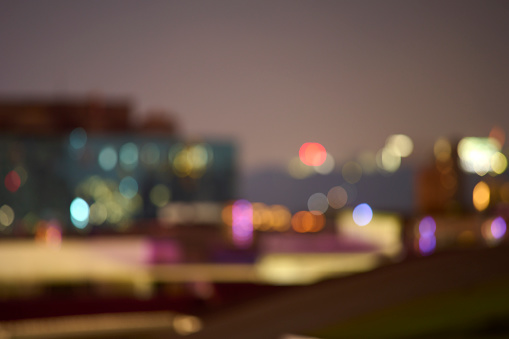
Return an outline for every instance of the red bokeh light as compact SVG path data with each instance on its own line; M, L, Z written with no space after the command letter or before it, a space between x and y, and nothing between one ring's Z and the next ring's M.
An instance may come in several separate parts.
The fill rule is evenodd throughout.
M8 190L12 192L16 192L19 188L21 184L21 180L20 177L16 171L10 171L6 176L4 182L5 186Z
M318 166L322 165L325 161L327 156L327 151L326 153L325 147L318 143L304 143L301 147L299 151L299 157L301 161L305 164L309 166Z

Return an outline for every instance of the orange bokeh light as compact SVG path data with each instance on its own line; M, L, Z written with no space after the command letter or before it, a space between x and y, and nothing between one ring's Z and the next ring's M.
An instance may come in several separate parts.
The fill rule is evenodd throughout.
M327 154L325 147L318 143L304 143L301 147L299 151L299 157L301 161L305 164L309 166L319 166L323 164L326 160Z
M307 211L299 211L292 217L291 222L292 227L295 231L300 233L315 232L322 230L325 224L325 217L321 214L315 214L311 212Z

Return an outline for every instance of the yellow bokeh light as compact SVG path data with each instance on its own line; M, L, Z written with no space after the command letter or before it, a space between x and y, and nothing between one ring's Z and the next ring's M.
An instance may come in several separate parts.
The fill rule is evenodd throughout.
M377 164L379 168L385 171L390 173L395 172L400 168L401 162L401 157L389 148L382 148L377 154Z
M368 151L363 151L358 155L357 159L360 164L362 168L363 173L369 174L373 174L377 169L376 155L374 152Z
M452 148L451 144L447 139L443 138L440 138L435 142L434 147L434 154L437 161L444 162L448 161L451 157Z
M480 181L474 188L473 193L473 202L474 206L478 211L482 211L486 209L489 205L490 201L490 189L488 185L484 181Z
M507 168L508 163L506 157L503 153L499 152L495 152L497 153L493 154L490 160L491 164L491 168L494 173L497 174L502 174Z
M290 175L291 176L296 179L303 179L313 174L314 172L313 167L305 165L300 159L299 157L295 157L290 160L288 167L288 171Z
M194 316L184 315L176 315L173 321L173 325L175 332L181 335L188 335L200 331L202 328L202 323L200 319Z
M15 214L12 208L8 205L3 205L0 209L0 225L5 227L10 226L13 222L15 218Z
M90 223L97 225L101 225L102 224L106 221L108 216L108 212L106 206L100 202L96 202L90 206L90 213L89 217Z
M156 184L151 190L149 196L151 201L154 205L158 207L162 207L164 206L169 202L170 198L170 191L168 187L166 185L162 184Z
M406 135L402 134L396 134L390 136L386 141L386 147L392 151L392 152L400 157L405 157L409 156L412 152L414 147L411 138Z
M335 161L333 157L328 152L325 160L321 165L312 167L317 173L324 175L326 175L330 173L334 170L335 166Z

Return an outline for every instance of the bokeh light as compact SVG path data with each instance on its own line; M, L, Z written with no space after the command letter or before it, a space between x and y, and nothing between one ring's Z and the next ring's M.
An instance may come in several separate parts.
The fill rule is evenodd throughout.
M483 176L491 170L491 160L493 155L500 151L498 142L490 138L486 138L466 137L461 140L458 145L458 155L460 159L460 164L463 170L470 173L476 173L480 176Z
M445 138L438 138L434 144L434 154L437 161L444 162L448 161L451 157L452 149L451 143Z
M252 241L253 231L253 209L252 205L249 201L245 200L236 200L232 207L232 230L233 240L235 244L239 247L249 247Z
M506 231L506 224L505 220L501 217L497 217L492 221L491 226L491 232L493 236L495 239L499 239L503 237L505 235Z
M314 193L309 197L307 205L310 212L314 214L322 214L326 212L328 208L329 204L326 196L322 193Z
M420 220L418 227L419 234L419 238L418 242L419 250L422 255L428 255L434 252L436 245L436 238L435 234L436 230L436 223L434 219L430 216L426 216Z
M326 153L326 157L325 160L321 165L312 167L317 173L324 175L330 174L334 169L335 167L335 161L333 157L328 153Z
M138 184L136 180L132 177L128 176L123 178L120 182L119 187L119 192L125 197L129 199L133 198L138 192Z
M436 224L434 220L431 216L427 216L422 219L419 224L419 233L421 237L429 237L435 234L436 228Z
M490 200L490 189L488 185L488 184L483 181L481 181L474 187L473 192L473 204L475 208L479 211L483 211L484 210L489 206Z
M397 171L400 167L401 163L401 157L397 154L391 149L387 148L382 148L377 154L376 160L378 167L382 170L386 172L392 173Z
M20 166L16 166L14 170L18 175L20 179L20 186L23 186L26 182L28 179L28 174L24 167Z
M367 225L371 222L373 215L372 209L369 205L365 203L361 203L354 208L352 216L355 223L359 226L363 226Z
M359 164L361 165L363 173L368 174L372 174L376 172L377 168L376 154L374 152L368 151L363 151L358 155L357 159Z
M81 198L77 197L72 202L70 206L70 210L71 220L74 226L80 229L85 228L88 223L89 219L90 208L86 201Z
M304 143L301 147L299 151L299 157L301 161L305 164L309 166L319 166L323 164L326 160L327 154L325 147L318 143L307 142L309 143Z
M339 209L345 206L348 200L348 195L346 190L341 186L336 186L332 188L331 188L328 193L327 195L327 199L330 206L335 209Z
M176 144L170 149L168 157L173 166L174 173L180 177L185 177L198 178L202 177L211 163L212 163L213 155L209 145L205 144L198 144L187 146L180 144Z
M171 194L170 195L170 190L166 185L162 184L156 184L151 190L149 194L150 199L153 204L158 207L162 207L164 206L169 202Z
M491 130L488 137L494 140L498 143L500 149L504 146L506 137L505 133L503 129L497 126L494 126Z
M3 205L0 209L0 224L2 227L6 227L10 226L13 222L15 218L15 214L13 209L8 205Z
M90 207L90 212L89 219L90 223L96 225L100 225L104 223L107 219L108 215L108 211L106 207L103 203L99 202L94 202Z
M176 333L183 336L191 334L200 331L202 328L202 323L199 318L194 316L184 315L176 315L173 320L173 327Z
M138 162L139 155L138 148L134 143L130 142L125 144L120 148L119 155L120 163L121 167L125 170L132 170L137 166Z
M82 149L86 145L87 139L87 134L86 132L83 128L79 127L77 128L76 128L70 133L69 138L69 142L71 147L76 150Z
M288 165L288 172L290 176L296 179L303 179L315 173L314 168L315 167L308 166L303 163L300 159L299 157L295 157L290 160L290 161Z
M5 178L4 182L6 189L13 193L17 191L20 187L21 185L21 181L20 177L17 172L13 170L8 173Z
M161 153L159 148L157 144L153 143L146 143L141 149L141 161L142 161L144 165L151 166L157 165L160 161L161 157Z
M406 135L402 134L396 134L390 136L386 141L386 148L390 149L393 153L400 157L408 157L412 152L414 147L411 138Z
M508 162L506 157L503 153L499 152L495 152L492 156L490 160L490 163L492 171L496 174L502 174L507 168Z
M111 146L105 146L100 152L98 158L98 162L100 167L105 171L109 171L115 168L116 164L117 166L118 156L116 150Z
M361 178L362 176L362 169L361 165L356 162L352 161L348 161L350 162L345 163L342 168L342 175L345 180L346 181L351 184L357 183Z
M325 222L325 217L321 214L312 213L308 211L299 211L291 218L291 223L293 230L299 233L318 232L324 228Z

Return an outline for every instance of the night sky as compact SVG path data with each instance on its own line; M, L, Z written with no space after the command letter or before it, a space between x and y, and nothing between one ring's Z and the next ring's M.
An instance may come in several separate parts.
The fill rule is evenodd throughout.
M439 136L486 136L494 125L509 130L509 1L299 1L237 1L1 1L0 5L0 95L51 97L65 95L82 97L92 92L100 92L106 97L126 97L133 101L138 119L149 109L164 109L176 114L185 137L201 136L234 140L239 143L239 154L243 171L251 171L267 166L284 167L305 141L321 142L339 162L352 158L359 150L379 150L390 133L406 133L416 142L416 157L431 154L433 142Z

